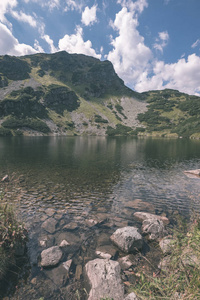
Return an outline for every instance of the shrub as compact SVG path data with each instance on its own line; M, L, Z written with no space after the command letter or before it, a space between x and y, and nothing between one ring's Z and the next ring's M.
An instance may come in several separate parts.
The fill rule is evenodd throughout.
M8 129L3 127L0 127L0 136L12 136L12 132Z
M16 253L17 249L20 244L23 248L27 239L27 231L24 226L24 225L20 223L17 219L15 214L13 208L7 204L3 205L4 204L0 204L0 277L2 278L3 276L6 272L9 265Z
M24 119L17 119L13 117L11 117L7 119L2 123L3 126L7 128L14 129L20 128L27 127L31 129L45 133L51 132L48 126L42 121L38 119L32 119L28 118Z

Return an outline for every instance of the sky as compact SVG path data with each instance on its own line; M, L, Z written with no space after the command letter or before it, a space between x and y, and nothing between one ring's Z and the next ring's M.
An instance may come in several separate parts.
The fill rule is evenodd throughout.
M118 76L124 80L125 84L134 90L139 92L169 88L178 90L189 94L200 95L200 0L99 0L93 1L87 0L0 0L0 55L11 55L18 56L42 52L53 53L64 50L70 53L80 53L98 58L98 59L111 61Z

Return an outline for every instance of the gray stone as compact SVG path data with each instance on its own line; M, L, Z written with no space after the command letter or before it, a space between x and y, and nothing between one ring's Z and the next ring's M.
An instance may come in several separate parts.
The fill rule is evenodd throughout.
M54 246L52 247L42 251L41 256L41 266L43 267L47 267L56 266L60 261L62 257L62 252L58 246Z
M62 263L64 264L62 264L64 268L68 271L69 271L72 264L72 259L69 260L65 262Z
M46 215L48 215L50 217L54 215L55 211L54 209L50 208L49 208L45 210Z
M133 264L132 260L131 259L130 255L127 255L127 256L119 258L118 261L122 270L126 270L130 268Z
M143 201L140 199L133 199L135 200L124 201L123 203L125 207L127 207L140 210L147 210L153 213L155 212L155 207L150 203Z
M170 256L167 256L163 258L160 262L158 266L158 268L165 272L168 272L169 271L170 261L171 260Z
M116 300L122 300L124 297L124 287L121 280L120 273L121 269L119 263L115 261L103 259L96 259L91 261L90 261L85 265L85 269L88 281L91 287L89 294L88 300L98 300L102 298L112 298Z
M96 253L100 258L104 258L105 260L105 258L110 259L115 257L117 253L116 249L111 245L107 245L98 247L97 246Z
M147 219L143 221L142 226L142 232L149 235L149 239L151 240L155 240L158 239L163 238L166 232L165 231L164 225L162 221L157 219Z
M173 248L173 244L174 240L172 238L168 237L164 237L159 243L159 245L164 255L165 254L170 254L172 252Z
M9 177L10 176L6 175L2 178L1 182L9 182Z
M57 221L53 218L50 218L48 219L44 222L43 223L41 227L46 230L46 231L50 233L54 233L56 230Z
M200 267L200 261L197 255L195 254L193 249L189 247L185 248L182 254L181 258L184 265L187 266Z
M72 231L77 229L78 228L78 224L74 222L72 222L68 224L63 227L63 230L72 230Z
M195 177L200 177L200 169L195 169L197 170L192 170L184 171L184 172L187 176L189 175L193 175L194 178ZM190 177L192 177L192 176L188 176Z
M120 228L115 231L110 238L112 242L120 248L123 252L128 253L132 252L138 249L139 250L141 249L143 244L142 237L138 231L138 228L130 226L128 226L126 227Z
M76 280L80 280L82 275L83 271L82 265L77 265L75 274L75 278Z
M70 245L70 243L69 243L65 240L64 240L60 243L59 247L62 248L64 248Z
M61 263L61 265L57 267L50 270L46 270L45 273L49 279L51 279L56 286L61 287L65 285L66 284L69 277L69 270L67 270Z
M137 212L132 215L137 219L137 220L142 222L143 221L149 219L154 219L161 220L165 225L169 224L169 220L168 218L164 216L160 216L153 214L145 212Z
M138 300L138 298L134 292L131 293L124 298L124 300Z

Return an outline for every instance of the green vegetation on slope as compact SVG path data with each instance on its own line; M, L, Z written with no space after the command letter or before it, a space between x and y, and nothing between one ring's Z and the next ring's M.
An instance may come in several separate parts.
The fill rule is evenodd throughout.
M189 137L194 134L200 132L200 97L186 95L188 94L181 93L175 90L171 90L167 89L162 91L153 91L142 93L142 97L149 103L148 110L147 112L138 115L138 120L146 125L146 131L151 133L152 132L160 132L164 135L168 132L175 133L179 136L185 137Z

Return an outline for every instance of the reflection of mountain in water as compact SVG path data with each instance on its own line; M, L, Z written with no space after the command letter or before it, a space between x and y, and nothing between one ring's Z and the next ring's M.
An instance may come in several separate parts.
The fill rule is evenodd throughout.
M57 206L62 206L73 201L72 206L90 207L92 209L97 206L106 205L109 211L110 205L119 211L125 202L139 198L154 204L157 208L187 210L191 204L199 190L199 186L196 180L192 181L185 177L183 170L197 168L200 156L199 151L200 142L196 140L137 139L122 137L115 138L97 137L25 137L23 138L0 139L0 157L1 175L14 172L18 175L23 174L25 179L22 185L27 194L32 196L29 206L34 205L40 206L42 202L49 207L52 203Z

